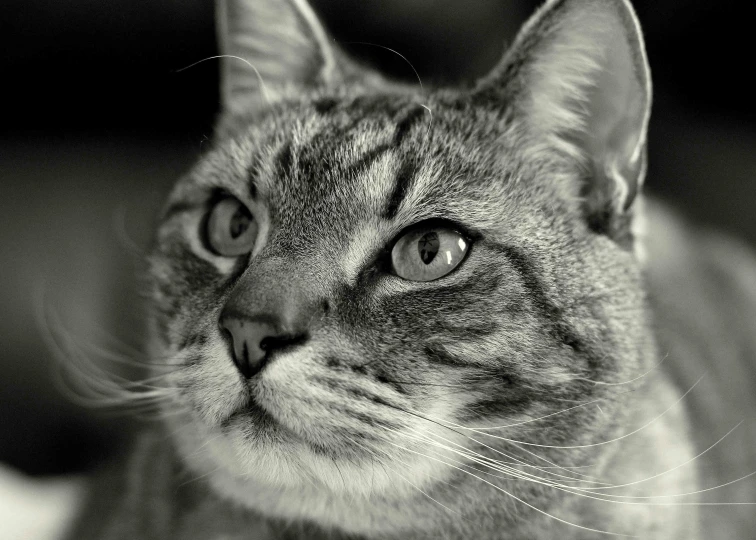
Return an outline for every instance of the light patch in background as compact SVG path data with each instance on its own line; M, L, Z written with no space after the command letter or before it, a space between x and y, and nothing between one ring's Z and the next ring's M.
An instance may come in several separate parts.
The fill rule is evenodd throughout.
M2 539L7 540L59 540L63 537L82 501L84 493L84 482L79 478L73 477L40 481L21 474L0 464L0 522L2 526Z

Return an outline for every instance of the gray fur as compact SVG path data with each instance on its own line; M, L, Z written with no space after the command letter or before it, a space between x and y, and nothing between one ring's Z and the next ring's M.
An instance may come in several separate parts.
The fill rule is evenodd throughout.
M224 71L224 108L215 144L172 192L151 256L152 310L150 343L156 358L167 358L178 368L163 381L176 392L163 406L163 429L146 437L107 483L120 495L108 510L108 496L98 496L71 538L500 538L600 538L607 532L648 538L695 539L700 534L694 506L617 504L568 493L568 486L587 488L597 481L628 486L617 492L628 497L693 492L699 485L695 467L674 468L695 455L685 412L679 407L665 410L686 391L657 367L661 358L635 231L650 91L641 38L630 5L623 1L564 0L547 2L494 72L470 92L439 89L423 93L359 70L330 48L322 30L300 2L229 1L226 12L237 13L223 38L228 52L255 63L270 91L264 106L242 63ZM247 381L238 377L218 327L219 312L232 294L260 306L293 301L309 309L308 341ZM410 283L386 272L386 248L404 229L429 218L448 220L470 237L472 249L458 269L436 282ZM250 206L263 232L251 257L228 261L205 250L200 233L207 207L220 189ZM601 97L608 39L621 41L627 80L626 119L611 117L613 107L592 107ZM270 9L294 26L277 27L262 15ZM556 65L574 78L543 81ZM602 141L593 130L598 117L609 135ZM558 111L550 125L536 106ZM504 473L492 470L493 459L512 465ZM596 21L608 24L612 32L593 32ZM511 426L472 433L467 427ZM246 43L263 43L265 51L243 48ZM545 486L525 473L552 480Z

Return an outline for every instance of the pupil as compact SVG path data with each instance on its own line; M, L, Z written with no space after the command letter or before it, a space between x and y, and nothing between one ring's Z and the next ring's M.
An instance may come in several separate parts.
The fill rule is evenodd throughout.
M437 232L428 232L419 239L418 244L418 249L420 257L423 263L427 265L431 263L438 253L440 244Z
M250 224L250 218L241 206L240 206L231 218L230 227L230 234L232 239L236 239L248 229Z

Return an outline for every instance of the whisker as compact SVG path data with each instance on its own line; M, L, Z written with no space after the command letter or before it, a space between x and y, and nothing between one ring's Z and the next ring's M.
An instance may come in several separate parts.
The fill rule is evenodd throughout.
M616 442L622 440L639 432L656 422L684 399L700 382L704 378L706 374L704 374L678 399L663 412L653 419L639 428L613 439L599 442L582 445L572 445L562 446L541 444L515 440L500 436L490 434L473 428L469 428L452 422L447 422L456 428L472 431L488 437L494 438L517 444L543 448L564 449L579 449L600 446Z
M408 381L395 379L391 379L384 377L385 381L390 383L410 385L419 386L434 387L447 388L457 389L465 392L469 392L469 386L463 385L459 385L436 383L431 383L419 381Z
M642 496L624 495L617 495L605 493L601 493L601 497L608 497L626 499L646 499L669 498L683 497L696 495L725 487L747 479L755 475L756 475L756 470L750 473L730 481L714 486L694 491L684 493L680 493L659 495L646 495ZM584 488L588 491L594 491L590 488ZM723 505L728 503L719 503ZM756 504L756 503L748 503L751 504Z
M145 258L147 253L129 234L126 225L126 208L124 203L117 206L113 213L113 228L116 234L116 237L121 245L131 255L141 262L146 263Z
M524 505L539 513L564 524L595 533L621 537L638 538L633 535L629 535L596 529L580 525L555 516L523 500L523 499L483 478L464 469L450 464L442 460L402 446L398 444L386 441L390 444L402 450L407 451L438 462L458 470L479 480L498 490Z
M421 90L424 94L424 88L420 77L418 72L415 68L413 64L402 54L395 50L386 46L374 43L369 42L355 41L341 42L344 44L365 45L368 46L377 47L389 51L403 59L407 63L414 73L418 81Z
M198 481L202 479L210 476L220 470L223 466L219 466L205 473L189 479L181 483L176 486L177 489L187 485Z
M548 470L545 466L528 463L518 458L468 436L467 438L493 452L514 460L514 465L527 468L532 468L558 478L564 478L569 480L593 483L594 484L601 484L608 485L604 482L600 482L595 478L556 464L549 460L525 449L521 449L536 458L549 464L548 469L557 469L570 475L561 474ZM464 448L464 447L437 434L433 435L438 437L456 446ZM480 454L475 452L486 459L491 459ZM498 463L503 463L498 460L492 460ZM523 474L528 474L524 471L519 471ZM473 450L466 449L468 452Z
M689 493L669 495L645 496L629 496L602 494L598 495L591 491L602 488L585 488L567 485L550 481L531 475L523 474L518 470L507 467L501 467L493 465L489 461L483 462L466 453L457 451L443 445L438 445L437 441L427 438L420 438L423 442L430 443L463 456L480 464L507 474L509 476L491 475L499 478L506 479L524 480L563 491L571 494L603 502L618 504L660 506L692 506L707 505L718 506L741 505L752 505L756 503L744 502L731 503L727 502L702 503L698 502L641 502L613 499L653 499L688 496L723 487L745 479L756 474L756 471L725 484ZM461 466L466 466L457 460L447 457ZM491 474L484 471L475 470L487 474ZM501 463L492 460L496 465Z
M173 404L178 390L151 385L149 380L141 381L132 381L112 372L107 372L83 355L81 349L59 320L51 307L45 303L44 287L36 295L36 309L37 325L43 340L57 362L53 363L53 382L60 392L72 402L88 408L113 409L128 406L133 413L149 412L162 402Z
M635 485L660 477L676 470L698 459L720 443L734 431L744 422L741 420L714 443L700 453L684 462L672 468L644 479L624 484L621 484L607 487L589 488L593 490L614 489Z
M420 106L427 110L430 115L430 118L428 126L426 130L425 136L427 137L430 130L432 126L433 120L433 115L432 111L428 105L422 104Z
M396 409L416 417L446 428L455 433L471 440L507 457L510 459L520 460L493 448L473 438L445 425L441 422L446 422L450 424L455 425L454 423L442 420L440 421L436 421L420 413L414 412L394 405L390 405ZM531 451L526 448L519 447L516 441L512 441L508 439L484 433L481 434L503 440L518 447L518 449L530 455L539 460L544 461L552 467L583 476L581 473L570 471L542 456L540 456Z
M242 57L226 54L222 54L220 55L216 55L204 58L175 71L177 73L187 70L199 64L209 60L226 58L239 60L249 66L254 72L260 85L261 94L266 103L270 104L271 102L269 93L261 75L257 68L250 62Z
M575 409L581 408L592 404L596 404L605 399L599 398L586 402L581 402L580 404L535 418L510 424L500 426L478 427L465 427L465 429L471 429L477 431L484 431L509 428L519 426L538 421L565 413Z
M462 448L462 450L456 450L448 446L441 444L430 438L425 438L424 441L472 460L481 465L506 473L512 477L519 479L533 481L540 483L547 483L551 485L552 481L537 476L513 467L511 463L507 463L490 458L472 450L463 447L449 440L449 444ZM543 471L558 477L576 481L585 482L585 481L552 473L548 471ZM528 466L541 470L539 467L532 465L521 465Z
M669 355L670 354L665 354L657 363L648 370L642 374L632 379L623 382L613 383L606 382L602 381L596 381L591 379L579 377L576 377L572 380L582 381L591 383L595 385L608 386L620 386L630 384L639 380L645 377L659 368Z
M171 370L180 369L182 366L176 364L164 363L159 363L146 358L143 360L126 356L123 356L116 352L110 351L99 346L93 343L85 342L79 342L79 348L86 348L97 354L98 358L109 362L142 369L149 368L171 368ZM70 335L73 341L75 339L73 335ZM166 359L171 357L167 355Z
M396 470L391 467L390 465L386 464L384 460L380 460L370 449L365 447L358 442L351 439L354 444L363 448L373 457L381 463L384 468L387 468L419 492L430 500L442 507L448 511L461 516L459 512L450 508L431 496L418 486ZM389 456L389 457L398 461L408 466L408 464L402 460L395 457ZM378 448L374 448L374 449L382 452L388 454L385 450Z

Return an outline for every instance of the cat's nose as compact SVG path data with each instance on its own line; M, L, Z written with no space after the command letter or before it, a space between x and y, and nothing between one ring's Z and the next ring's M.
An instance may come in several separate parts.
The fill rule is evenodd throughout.
M305 343L312 332L316 331L330 308L324 283L328 283L329 275L311 264L306 266L282 257L267 257L258 259L243 272L229 293L219 315L218 324L227 341L235 363L240 372L248 378L261 371L269 361L274 360L277 354Z
M277 329L277 325L263 318L250 318L243 315L223 314L220 320L220 326L225 336L230 342L234 361L237 368L245 378L250 378L261 370L273 352L305 341L305 335L288 334Z

